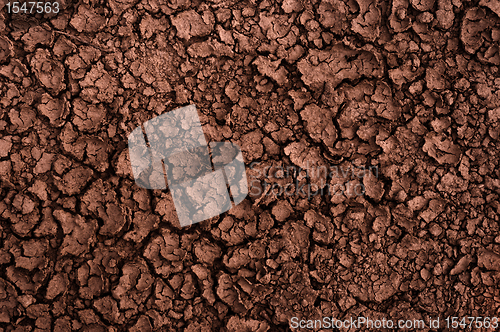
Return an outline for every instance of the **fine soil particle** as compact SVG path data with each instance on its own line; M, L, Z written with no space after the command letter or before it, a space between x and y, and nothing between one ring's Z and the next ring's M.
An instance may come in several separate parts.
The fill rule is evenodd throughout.
M292 317L303 319L366 317L373 319L432 319L448 317L494 317L500 314L500 144L500 6L498 1L418 0L221 1L95 0L89 1L59 1L59 14L9 13L5 0L0 3L0 331L289 331ZM188 104L196 104L207 142L231 142L240 146L245 160L250 194L245 200L224 214L188 227L180 227L171 191L142 189L134 182L127 142L128 135L141 124L157 116Z

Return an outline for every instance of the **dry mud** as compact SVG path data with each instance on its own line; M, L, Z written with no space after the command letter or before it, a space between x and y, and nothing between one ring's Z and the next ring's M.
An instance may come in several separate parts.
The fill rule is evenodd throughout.
M499 171L500 95L500 1L416 0L372 1L364 0L272 1L104 0L61 1L58 15L7 14L6 0L0 1L0 331L288 331L291 317L318 319L324 316L411 319L499 315L500 301ZM196 104L208 141L229 141L241 145L250 178L277 185L321 183L321 175L309 178L299 174L292 179L275 170L288 166L333 165L347 170L357 166L377 166L379 176L359 178L352 174L326 177L330 183L343 183L348 178L366 189L366 194L320 195L252 195L228 213L189 227L180 228L169 191L140 189L132 179L126 136L142 122L186 104Z

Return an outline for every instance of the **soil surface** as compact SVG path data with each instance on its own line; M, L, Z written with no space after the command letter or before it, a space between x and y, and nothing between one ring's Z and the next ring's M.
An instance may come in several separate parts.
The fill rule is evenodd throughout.
M1 0L0 13L0 331L289 331L292 317L304 319L367 317L374 319L421 319L455 317L494 317L500 315L500 173L499 169L500 101L500 2L496 0L405 0L383 1L353 0L212 1L165 0L59 0L59 14L8 13L7 0ZM189 104L196 104L208 142L233 142L242 148L252 192L243 202L222 215L187 227L180 227L169 190L142 190L133 179L126 137L142 123L161 114ZM348 183L354 186L337 195L311 194L297 189L305 187L317 190ZM346 172L311 174L303 169L334 166ZM360 176L349 170L369 167L371 176ZM285 185L293 194L279 193Z

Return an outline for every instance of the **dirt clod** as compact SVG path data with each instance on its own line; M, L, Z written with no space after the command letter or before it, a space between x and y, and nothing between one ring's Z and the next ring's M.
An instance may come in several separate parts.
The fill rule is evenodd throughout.
M58 13L9 13L7 2L0 2L0 331L293 331L292 316L315 323L323 317L422 320L450 317L495 317L500 311L500 205L499 201L500 111L500 1L419 0L217 1L158 0L60 1ZM137 153L128 149L128 138L132 131L155 117L190 104L196 105L206 142L230 142L240 146L245 164L249 195L228 211L196 224L181 226L172 189L144 189L136 183L131 165ZM177 133L171 130L160 140L149 133L140 153L146 159L150 148L173 143ZM206 209L223 201L222 191L205 195ZM186 173L196 177L199 167L184 164ZM229 166L224 177L231 178L235 169ZM234 200L238 191L231 186L229 193ZM199 190L191 190L189 199L200 195ZM205 193L215 192L207 181Z

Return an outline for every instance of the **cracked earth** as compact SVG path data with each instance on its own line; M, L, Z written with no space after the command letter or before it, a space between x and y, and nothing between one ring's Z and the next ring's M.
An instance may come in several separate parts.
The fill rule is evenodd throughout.
M430 317L500 316L500 207L499 198L500 70L500 2L496 0L375 0L190 1L186 0L60 0L59 14L8 14L5 0L1 0L0 11L0 331L288 331L291 317L310 319L359 317L426 320ZM134 184L126 138L136 127L162 113L195 103L208 142L232 142L241 146L249 178L262 183L345 183L346 177L287 177L275 170L290 167L333 165L341 168L378 167L378 177L350 178L365 187L365 195L281 195L275 192L248 196L242 203L222 215L188 227L180 227L169 190L145 190Z

